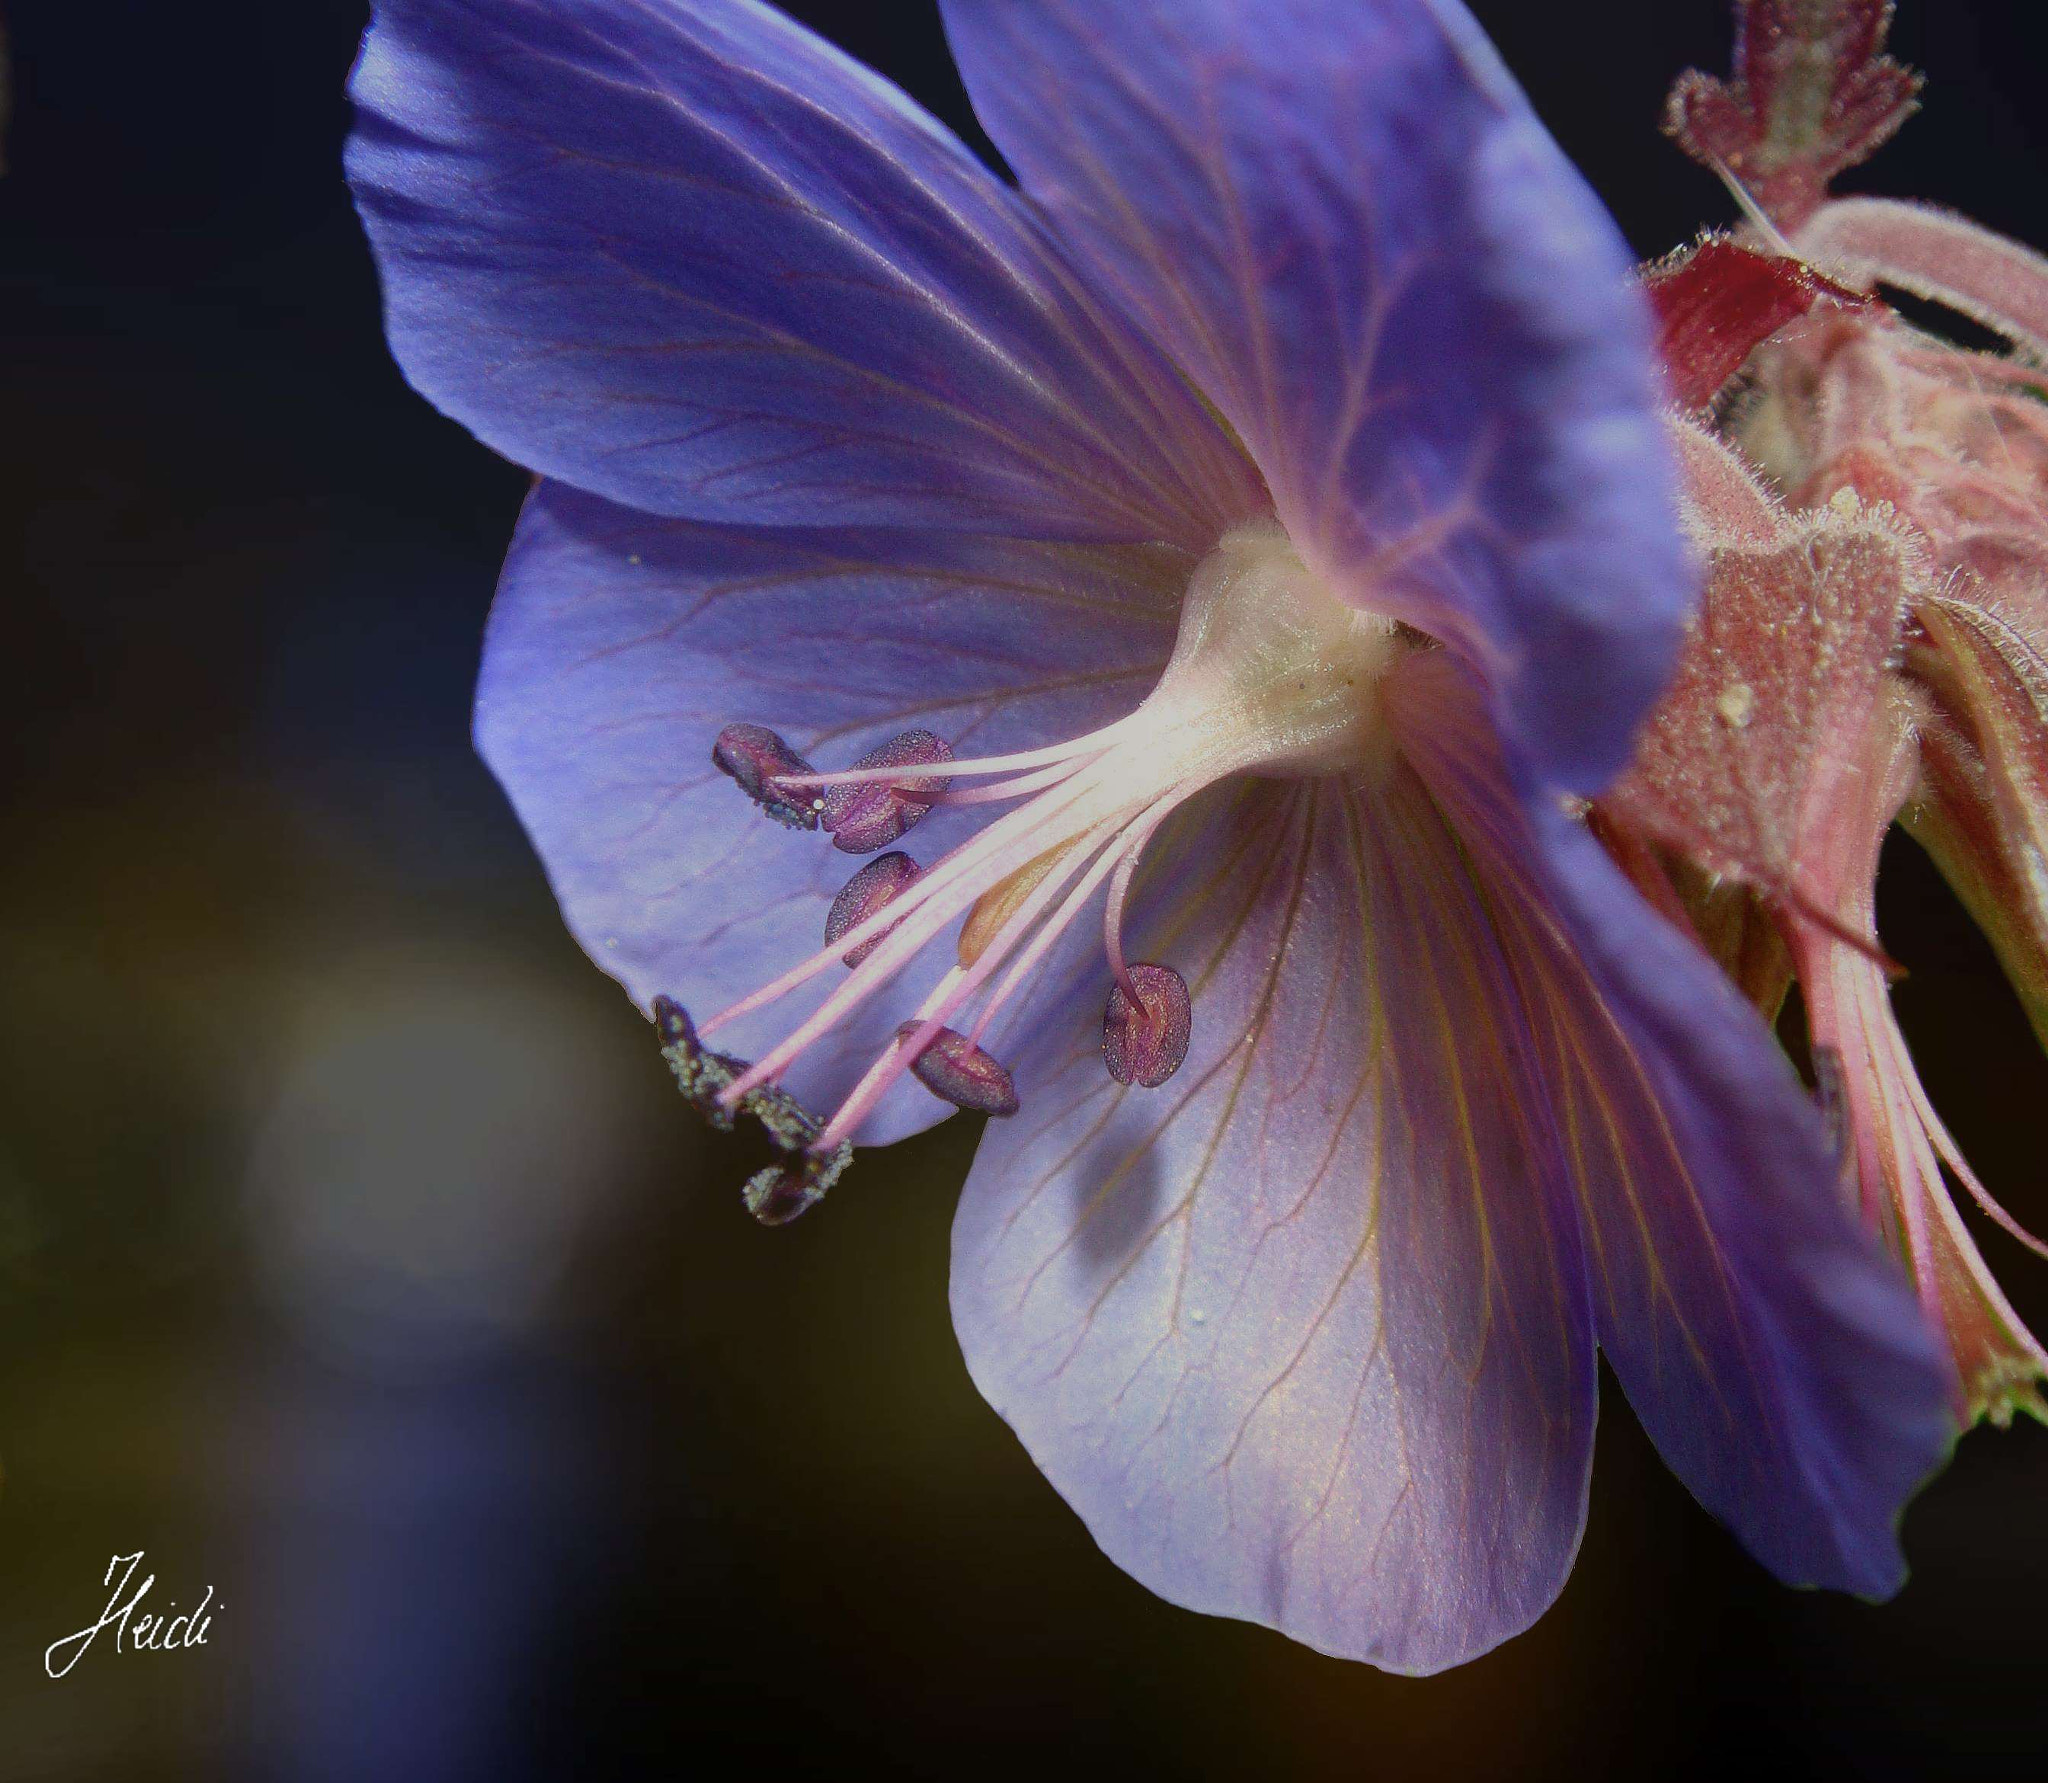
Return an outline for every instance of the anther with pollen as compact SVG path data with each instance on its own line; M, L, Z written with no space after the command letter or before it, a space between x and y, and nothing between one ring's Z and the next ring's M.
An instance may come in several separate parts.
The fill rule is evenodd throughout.
M1417 644L1390 617L1358 607L1310 569L1276 521L1233 527L1193 569L1182 600L1174 647L1151 692L1130 710L1082 734L974 753L922 728L903 731L850 766L813 771L772 730L750 724L727 726L714 753L719 766L775 817L826 832L839 853L874 857L830 898L817 861L791 860L777 890L764 862L758 908L746 912L750 946L786 911L808 928L830 903L822 946L774 936L774 975L701 1022L709 1040L802 992L776 1039L750 1063L707 1051L676 1011L668 1049L686 1093L715 1120L742 1111L761 1123L783 1155L746 1193L758 1217L778 1220L811 1204L845 1165L846 1145L868 1129L901 1131L917 1114L892 1100L907 1077L954 1106L999 1117L1019 1111L1018 1076L986 1049L1036 993L1073 988L1063 940L1099 906L1110 993L1102 1017L1102 1060L1118 1084L1150 1088L1166 1083L1190 1055L1189 986L1170 966L1125 961L1124 919L1152 838L1193 800L1234 777L1291 778L1384 771L1397 746L1383 709L1382 682ZM918 862L895 850L900 837L943 804L949 829L968 833ZM780 1086L831 1085L836 1105L816 1118ZM1161 914L1178 894L1171 873L1148 889Z
M913 885L923 873L911 856L894 850L865 864L838 893L828 913L824 936L827 945L876 914ZM849 968L857 967L894 932L894 924L852 948L842 957Z
M664 1060L668 1063L686 1100L716 1129L731 1130L740 1113L755 1121L784 1158L756 1173L742 1189L747 1210L764 1224L786 1224L822 1199L851 1161L853 1147L845 1141L819 1152L810 1149L823 1128L817 1118L777 1084L760 1084L746 1092L733 1107L722 1104L721 1095L747 1068L745 1060L704 1048L685 1008L672 998L658 995L652 1008Z
M825 802L814 790L781 785L784 777L811 775L811 765L793 751L779 734L761 725L739 722L725 727L714 741L712 764L735 780L766 815L789 828L817 829Z
M895 842L926 815L935 801L950 788L950 777L938 776L903 780L832 784L825 789L820 810L822 826L833 835L834 846L849 854L868 854ZM928 729L912 729L894 737L853 764L856 771L902 767L911 769L952 759L951 746Z
M1000 1118L1015 1115L1020 1105L1010 1072L988 1053L951 1028L941 1027L909 1068L931 1093L964 1109ZM910 1020L899 1027L897 1037L900 1045L918 1033L922 1024Z
M1146 1088L1160 1087L1179 1069L1188 1051L1191 1034L1191 1000L1183 977L1169 966L1142 962L1129 967L1129 978L1139 1000L1135 1005L1122 984L1115 985L1110 992L1103 1019L1103 1058L1110 1074L1118 1083Z
M758 1172L743 1186L742 1197L746 1210L764 1225L775 1226L789 1223L821 1201L850 1163L853 1150L851 1142L841 1142L825 1153L802 1152Z

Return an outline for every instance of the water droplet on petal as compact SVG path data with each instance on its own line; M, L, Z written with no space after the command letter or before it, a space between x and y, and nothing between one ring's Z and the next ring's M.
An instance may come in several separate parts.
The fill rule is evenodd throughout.
M1185 982L1177 971L1159 964L1139 963L1128 969L1142 1005L1135 1010L1120 983L1112 988L1103 1017L1103 1058L1111 1076L1118 1082L1153 1089L1167 1081L1184 1061L1191 1039L1191 1001Z
M761 725L738 723L726 726L714 741L712 764L734 779L768 816L789 828L817 829L820 801L812 789L782 787L778 782L780 776L809 774L813 771L809 763L793 751L779 734Z
M931 1042L910 1067L914 1075L937 1096L967 1110L1004 1118L1016 1113L1020 1105L1010 1072L990 1055L950 1028L939 1028ZM898 1041L909 1039L922 1025L914 1021L904 1023L898 1030Z
M926 815L935 799L950 787L950 777L937 776L900 782L869 782L833 785L824 790L822 821L838 849L851 854L867 854L895 842ZM914 729L898 735L852 764L857 769L912 767L951 760L951 746L929 730Z
M922 877L922 870L908 854L893 852L880 856L863 866L837 894L828 914L824 937L828 945L886 907ZM849 950L842 958L848 967L858 967L894 930L894 924Z

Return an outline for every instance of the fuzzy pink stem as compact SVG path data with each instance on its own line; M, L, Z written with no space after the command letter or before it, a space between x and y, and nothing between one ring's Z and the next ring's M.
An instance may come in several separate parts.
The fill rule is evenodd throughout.
M2017 1241L2038 1255L2048 1258L2048 1244L2020 1224L1987 1190L1963 1157L1958 1146L1935 1111L1916 1072L1909 1074L1909 1089L1920 1121L1941 1157L1986 1215Z
M1941 1288L1934 1269L1927 1215L1927 1196L1943 1192L1939 1166L1901 1080L1912 1078L1911 1062L1902 1060L1903 1044L1891 1015L1881 975L1861 960L1844 960L1844 968L1856 975L1849 995L1858 1008L1858 1020L1870 1070L1866 1073L1851 1072L1852 1084L1859 1075L1873 1082L1896 1154L1903 1164L1910 1157L1911 1180L1903 1175L1894 1198L1905 1225L1909 1257L1922 1304L1937 1328L1942 1326Z
M1862 286L1881 281L1966 315L2039 356L2048 356L2048 259L1963 218L1937 208L1888 199L1854 198L1827 204L1798 232L1794 246L1803 257Z

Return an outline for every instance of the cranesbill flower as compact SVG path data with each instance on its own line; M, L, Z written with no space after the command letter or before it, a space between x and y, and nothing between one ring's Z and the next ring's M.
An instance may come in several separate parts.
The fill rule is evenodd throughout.
M1783 1577L1881 1595L1901 1579L1895 1519L1951 1434L1936 1352L1900 1274L1838 1204L1824 1126L1752 1009L1618 873L1577 813L1618 767L1671 662L1693 581L1673 520L1648 326L1617 235L1453 0L1123 0L955 0L945 18L970 94L1021 188L1007 188L899 92L752 0L384 0L356 76L351 173L383 272L394 350L422 391L541 478L518 528L488 639L477 732L540 848L575 933L650 1014L686 1095L716 1121L754 1120L773 1152L747 1201L771 1222L816 1204L851 1156L964 1105L992 1117L956 1220L953 1311L973 1377L1113 1558L1167 1597L1408 1671L1455 1664L1525 1626L1560 1589L1585 1515L1598 1343L1672 1466Z
M1734 84L1688 75L1673 93L1672 127L1690 153L1729 174L1762 212L1744 244L1713 240L1651 275L1678 392L1718 425L1685 432L1688 504L1709 565L1705 597L1677 678L1647 730L1641 759L1606 803L1622 830L1634 824L1714 879L1694 882L1692 907L1728 965L1768 1011L1799 981L1813 1053L1841 1114L1855 1203L1910 1267L1927 1314L1947 1340L1959 1418L2048 1417L2048 1356L2005 1298L1949 1194L1943 1165L1994 1221L2040 1252L1972 1171L1923 1088L1892 1009L1875 924L1875 873L1886 832L1900 818L1925 843L1993 942L2043 1038L2048 1038L2048 403L2048 261L1959 217L1886 198L1828 199L1829 180L1885 140L1911 110L1921 82L1882 54L1891 10L1884 0L1743 0ZM1896 313L1887 289L1963 314L2006 337L2008 352L1965 351Z

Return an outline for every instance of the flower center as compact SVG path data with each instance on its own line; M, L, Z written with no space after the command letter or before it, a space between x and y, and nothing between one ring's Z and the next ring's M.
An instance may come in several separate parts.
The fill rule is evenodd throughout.
M842 852L868 855L900 839L935 805L1013 806L928 869L900 851L877 856L852 877L830 909L822 950L697 1028L671 999L656 1002L664 1050L687 1096L719 1125L747 1113L786 1156L747 1185L747 1205L774 1224L813 1206L844 1168L859 1124L905 1072L954 1104L1001 1117L1019 1106L1011 1074L982 1044L1001 1013L1014 1007L1051 947L1102 891L1104 946L1110 985L1104 1016L1104 1065L1119 1082L1153 1088L1173 1075L1188 1049L1192 1015L1185 980L1162 962L1126 963L1120 939L1123 907L1141 852L1167 815L1197 793L1236 773L1296 776L1377 771L1390 756L1380 705L1381 680L1408 644L1396 622L1343 602L1303 565L1282 528L1270 522L1233 530L1197 568L1185 596L1175 647L1155 689L1128 717L1073 741L1005 756L962 761L930 731L904 732L847 770L819 773L765 727L735 723L719 735L712 757L778 823L827 830ZM956 961L830 1118L812 1116L779 1086L791 1063L957 922ZM754 1064L706 1049L704 1038L825 971L851 969L815 1012Z
M1243 771L1272 775L1304 775L1349 771L1376 764L1384 757L1387 736L1379 713L1379 683L1403 647L1396 621L1343 602L1304 566L1281 528L1269 521L1230 533L1197 569L1185 597L1175 648L1158 686L1140 709L1158 728L1161 744L1181 750L1191 762L1221 764L1220 773Z

